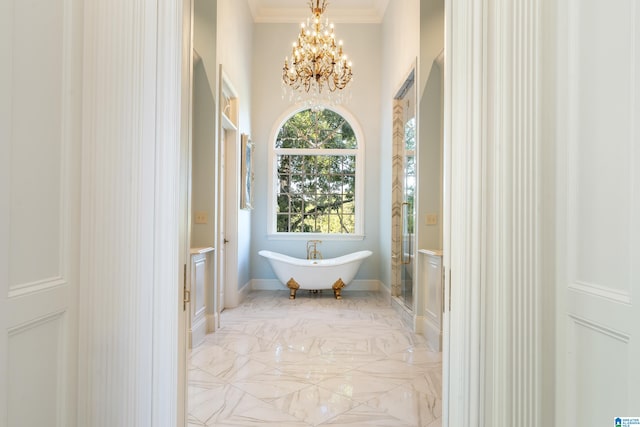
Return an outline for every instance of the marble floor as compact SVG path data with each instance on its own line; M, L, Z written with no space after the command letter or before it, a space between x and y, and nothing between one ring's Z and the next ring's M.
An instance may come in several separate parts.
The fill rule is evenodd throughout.
M411 426L441 427L441 354L427 350L424 338L407 330L395 310L376 292L344 292L343 300L335 300L331 291L314 294L301 290L295 300L288 300L288 291L253 291L238 308L224 310L221 319L222 327L191 352L189 363L189 426Z

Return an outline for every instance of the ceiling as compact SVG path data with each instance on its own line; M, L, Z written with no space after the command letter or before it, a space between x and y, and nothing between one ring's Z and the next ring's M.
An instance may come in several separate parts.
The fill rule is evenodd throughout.
M381 23L389 0L328 0L325 15L331 22L340 23ZM255 23L298 23L310 16L309 0L247 0Z

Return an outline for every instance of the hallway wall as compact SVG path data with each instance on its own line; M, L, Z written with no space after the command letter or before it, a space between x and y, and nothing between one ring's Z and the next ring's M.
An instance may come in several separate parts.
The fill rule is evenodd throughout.
M416 221L418 234L418 247L426 249L442 249L443 229L443 209L442 205L443 169L443 131L442 127L443 117L443 69L436 61L444 49L444 0L421 1L420 50L418 79L419 83L418 90L419 120L418 128L419 136L419 197ZM437 225L426 225L426 219L428 214L437 214Z
M251 85L252 65L252 50L253 28L252 17L247 2L234 0L218 0L217 43L218 67L221 63L224 72L238 94L239 104L238 138L241 133L251 134L251 108L253 93ZM235 245L237 260L237 284L239 288L248 283L250 279L249 259L251 235L251 222L254 212L247 210L238 210L237 221L234 232L237 233ZM234 189L227 188L227 203L234 203L239 207L239 187ZM239 159L239 138L238 140L237 158ZM238 172L240 166L238 161Z
M382 46L381 57L385 59L382 63L380 115L381 119L381 138L379 163L377 167L378 173L378 181L377 190L380 195L378 209L380 217L379 229L380 239L380 280L386 288L391 289L391 236L392 232L391 201L392 176L391 172L392 152L392 100L405 79L419 54L420 18L420 2L416 0L389 1L382 27Z
M215 185L216 111L217 66L216 59L216 23L217 9L215 3L205 0L195 0L194 5L194 17L193 40L194 48L201 60L194 60L193 70L192 129L192 218L197 211L202 211L208 213L208 220L206 224L198 224L192 219L191 224L191 247L215 247Z

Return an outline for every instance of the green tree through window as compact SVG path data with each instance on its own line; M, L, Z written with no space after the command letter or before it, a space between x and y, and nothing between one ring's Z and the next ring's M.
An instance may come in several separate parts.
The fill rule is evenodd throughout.
M275 144L278 187L277 191L276 224L276 232L297 233L354 234L356 229L356 159L358 152L356 136L351 126L340 114L327 109L317 112L306 110L296 113L285 122L278 133Z

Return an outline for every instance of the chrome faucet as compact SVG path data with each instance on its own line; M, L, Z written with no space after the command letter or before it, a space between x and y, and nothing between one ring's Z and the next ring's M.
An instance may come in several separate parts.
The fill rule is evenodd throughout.
M309 240L306 245L307 259L322 259L322 254L317 249L317 244L321 243L321 240Z

